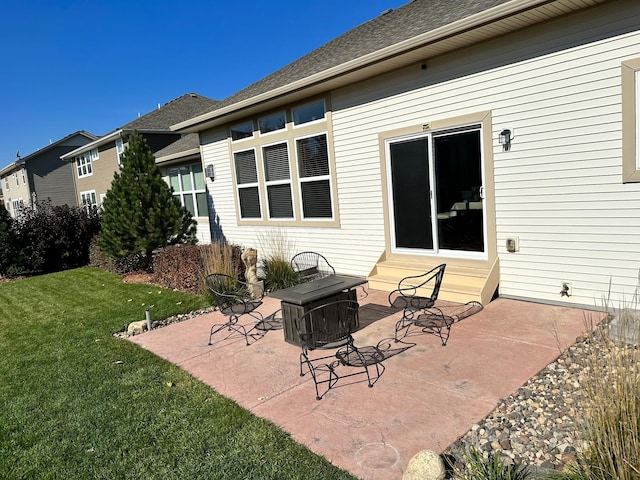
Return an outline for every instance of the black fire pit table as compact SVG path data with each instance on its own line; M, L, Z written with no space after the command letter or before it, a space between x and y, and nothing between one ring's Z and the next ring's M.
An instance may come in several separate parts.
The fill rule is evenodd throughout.
M284 339L288 343L300 346L300 340L295 327L294 318L300 318L311 309L324 304L341 300L350 300L357 301L355 287L367 283L366 278L335 275L324 277L271 293L271 297L281 299ZM301 325L302 332L307 333L308 325ZM351 325L354 331L357 327L357 315L355 319L356 325Z

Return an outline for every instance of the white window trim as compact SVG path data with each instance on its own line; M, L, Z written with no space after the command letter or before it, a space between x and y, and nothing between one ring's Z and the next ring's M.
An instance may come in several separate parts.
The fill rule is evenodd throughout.
M93 162L99 160L99 152L98 148L95 148L90 151L90 157L92 161Z
M316 100L297 105L291 108L291 124L294 129L302 128L314 125L320 123L327 121L327 107L325 99L319 99L321 100ZM315 120L298 124L295 123L295 116L294 111L299 108L318 103L323 103L324 116L320 119Z
M259 117L257 123L257 132L260 137L267 137L271 135L277 134L287 130L287 116L286 111L282 111L276 112L266 115ZM272 117L278 115L284 115L284 125L282 128L274 130L269 132L263 133L260 128L260 121L267 118ZM267 146L265 145L260 147Z
M81 207L88 209L87 207L97 207L97 198L95 189L89 190L80 192ZM89 203L86 202L87 198L89 201Z
M270 220L288 222L295 221L296 217L296 202L295 200L296 194L293 188L291 158L292 160L290 144L285 140L266 144L260 146L260 154L261 158L256 161L261 161L263 165L263 176L265 197L267 205L267 218ZM264 156L264 149L276 145L280 145L285 144L287 148L287 157L289 178L284 180L267 181L266 176L267 174ZM272 217L269 199L268 190L269 186L283 185L288 184L291 192L292 210L292 217Z
M200 212L197 201L197 194L207 192L206 187L206 179L205 182L205 186L201 189L196 189L195 175L193 171L193 166L196 164L190 164L186 165L182 165L170 168L167 172L167 179L170 187L171 185L171 170L178 170L178 179L180 190L178 191L173 190L173 195L179 199L182 206L186 208L184 200L184 196L191 196L196 214L193 218L208 218L208 204L206 212ZM185 190L182 181L182 176L180 173L180 168L188 168L192 187L190 190ZM204 170L203 172L202 171L204 177Z
M327 131L322 131L294 138L295 158L295 165L298 181L298 190L301 219L305 221L332 222L335 220L336 212L336 206L334 200L334 188L332 177L332 161L329 143L329 136ZM327 152L328 174L314 177L301 177L300 173L298 153L297 142L302 139L315 137L324 135L327 145ZM331 217L305 217L304 212L304 207L302 195L302 184L307 183L320 181L329 180L329 195L331 203L331 207L332 213Z
M76 167L76 171L78 178L83 178L88 177L93 175L93 168L90 154L87 152L83 154L76 157L75 158Z
M124 152L124 143L122 139L118 139L115 143L116 147L116 152L118 165L121 166L121 158Z
M24 167L21 168L22 181L23 185L26 185L26 168Z
M255 138L256 136L256 127L254 123L253 118L252 120L233 124L229 126L229 139L230 137L232 143L237 143L250 140ZM250 123L251 123L252 131L252 132L251 136L249 136L239 139L234 139L233 140L231 131L233 127L242 125Z
M10 182L8 174L5 178L4 176L5 184L5 191L9 191L10 189Z
M259 165L259 158L257 154L257 149L252 147L245 149L233 151L233 172L235 181L237 205L238 205L238 217L242 220L263 220L264 214L262 203L262 194L261 177ZM235 159L235 155L241 153L248 151L253 151L254 155L254 160L256 168L256 176L257 182L239 184L237 176L237 172ZM242 212L240 194L240 190L245 189L252 188L257 186L258 192L258 204L260 208L260 217L243 217Z

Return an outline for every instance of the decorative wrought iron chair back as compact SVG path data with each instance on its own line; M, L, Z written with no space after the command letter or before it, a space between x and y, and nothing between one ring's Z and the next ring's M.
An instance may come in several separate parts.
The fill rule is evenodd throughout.
M290 263L292 268L298 275L300 282L304 282L331 275L335 275L335 270L329 263L325 257L319 253L307 251L298 253L292 258Z
M351 334L357 325L358 303L350 300L342 300L319 306L309 311L300 319L296 319L296 328L300 337L303 349L312 350L322 348L332 348L352 342Z
M385 369L381 362L385 355L376 347L355 347L352 332L357 324L358 303L351 300L341 300L319 306L310 310L300 318L295 320L295 325L300 338L302 351L300 355L300 375L305 376L304 366L311 373L315 386L317 400L321 399L340 379L362 374L366 374L368 386L372 387ZM313 350L332 350L331 354L320 356L311 356ZM369 366L375 366L376 375L372 376L369 371ZM345 370L349 373L338 373L342 367L353 367ZM326 389L320 394L319 385L326 385Z
M446 266L446 264L441 264L425 273L418 275L408 276L400 280L398 284L398 288L390 293L388 297L390 305L407 310L415 311L433 306L438 297ZM429 296L423 293L430 290Z
M237 322L244 315L249 315L254 318L257 322L263 322L264 319L260 313L255 311L262 303L264 292L261 291L257 296L253 290L254 297L247 281L243 282L231 276L220 273L215 273L206 276L205 283L211 293L214 304L222 314L229 318L226 322L213 325L210 332L209 345L214 334L226 329L231 332L235 332L244 336L247 346L249 343L246 328Z

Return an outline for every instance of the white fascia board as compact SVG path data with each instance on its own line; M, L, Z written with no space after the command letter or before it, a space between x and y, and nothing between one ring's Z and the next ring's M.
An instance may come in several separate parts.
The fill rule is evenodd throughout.
M65 154L60 156L61 160L66 161L71 161L73 157L74 157L82 153L86 152L115 140L123 135L123 130L117 130L113 132L97 139Z
M0 171L0 177L3 177L10 173L19 166L19 162L16 161L11 163L2 169Z
M217 110L190 119L171 126L172 130L184 133L198 131L216 126L215 119L268 100L318 83L397 56L423 46L470 30L548 3L553 3L557 0L513 0L486 10L390 46L291 83ZM204 122L208 124L200 128L196 127Z

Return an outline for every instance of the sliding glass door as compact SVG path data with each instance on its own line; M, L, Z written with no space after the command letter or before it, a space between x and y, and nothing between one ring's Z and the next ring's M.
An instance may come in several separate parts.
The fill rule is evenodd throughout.
M484 194L480 127L426 134L418 137L388 141L388 161L392 250L401 253L436 254L476 258L482 257L485 252Z

